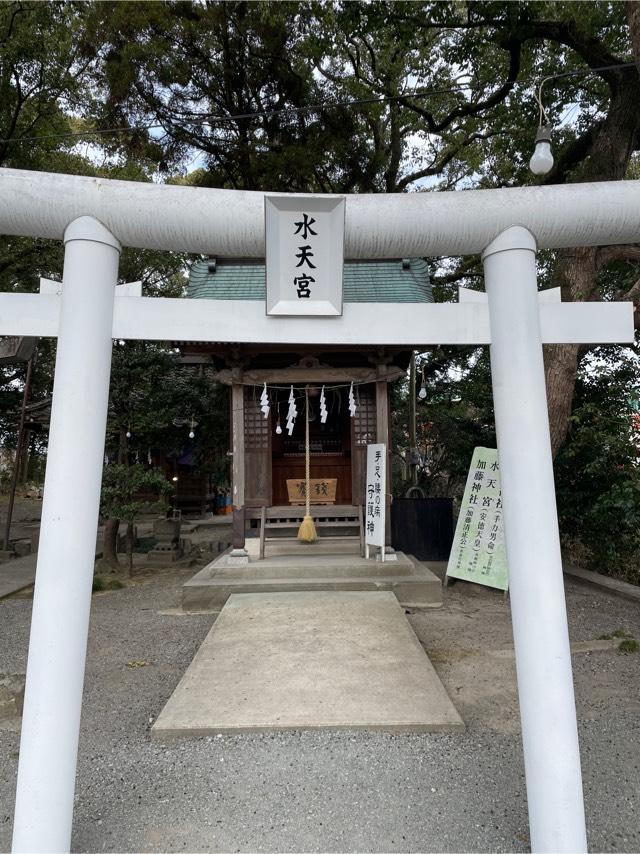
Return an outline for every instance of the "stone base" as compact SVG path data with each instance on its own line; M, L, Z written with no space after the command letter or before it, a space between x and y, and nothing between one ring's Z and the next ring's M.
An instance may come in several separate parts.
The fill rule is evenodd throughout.
M233 548L226 554L226 564L229 566L247 566L249 563L249 556L246 549L239 549Z
M299 553L268 557L262 560L250 556L234 557L233 552L227 552L209 564L183 585L182 606L184 611L220 610L233 593L265 593L315 591L392 591L402 605L413 607L437 607L442 605L442 583L426 565L400 552L395 553L396 561L377 562L374 558L365 559L356 554L323 554L321 541L316 544L303 545Z
M31 554L32 548L32 544L30 539L26 539L22 540L17 540L14 545L15 552L18 557L23 557Z
M379 551L377 552L375 557L378 562L384 563L396 561L398 560L398 556L395 550L388 546L385 549L384 558L384 562L382 559L382 553Z

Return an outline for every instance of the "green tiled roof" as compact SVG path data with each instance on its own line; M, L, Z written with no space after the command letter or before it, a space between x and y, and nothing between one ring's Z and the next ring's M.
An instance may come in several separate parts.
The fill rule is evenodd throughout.
M370 261L345 261L343 271L343 294L345 302L394 302L415 303L434 302L427 264L423 258ZM186 297L225 300L235 299L246 300L265 300L265 264L258 262L212 260L194 262L190 271ZM209 272L210 266L215 268L215 272Z

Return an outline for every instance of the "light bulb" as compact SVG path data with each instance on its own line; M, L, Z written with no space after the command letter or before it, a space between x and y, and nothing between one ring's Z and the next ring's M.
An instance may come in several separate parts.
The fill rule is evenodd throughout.
M427 395L427 393L426 389L424 385L422 385L419 391L418 396L420 400L422 400L426 399Z
M131 438L131 433L128 429L126 433L126 437L127 439Z
M277 424L275 432L279 435L282 434L282 429L280 425L281 424Z
M534 152L529 162L529 166L532 173L536 175L547 175L553 167L554 161L550 145L551 137L550 126L546 125L539 128L536 136Z
M189 437L190 439L194 439L195 435L194 431L192 429L189 433Z

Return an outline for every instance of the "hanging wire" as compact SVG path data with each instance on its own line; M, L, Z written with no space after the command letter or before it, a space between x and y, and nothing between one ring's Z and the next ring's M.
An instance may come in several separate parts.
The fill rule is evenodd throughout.
M544 83L553 78L547 77L542 80L538 88L536 97L539 109L539 126L541 129L544 125L548 125L551 123L550 118L546 110L542 101L542 90Z
M462 84L452 87L437 89L419 90L398 95L336 101L326 103L234 114L226 116L217 116L210 113L191 113L194 118L186 120L190 125L205 124L214 125L259 118L268 118L280 115L298 115L302 113L320 113L331 109L348 108L367 105L387 103L466 91L474 91L476 87L470 84ZM59 139L81 139L88 136L100 136L123 133L133 133L146 130L160 130L169 135L166 125L160 122L150 122L136 126L122 126L100 129L88 129L73 132L44 134L37 136L28 136L12 138L0 138L0 144L18 144ZM625 62L564 72L545 77L539 85L537 99L540 106L542 115L547 115L541 102L542 86L550 80L573 76L587 75L599 72L637 66L635 62ZM514 84L536 84L537 77L510 81ZM176 129L184 129L183 125Z
M549 81L573 76L586 75L602 71L606 71L638 66L636 62L627 62L574 70L572 71L562 72L544 77L539 84L537 91L536 98L539 108L539 126L552 123L548 114L544 106L542 99L542 91L545 84Z

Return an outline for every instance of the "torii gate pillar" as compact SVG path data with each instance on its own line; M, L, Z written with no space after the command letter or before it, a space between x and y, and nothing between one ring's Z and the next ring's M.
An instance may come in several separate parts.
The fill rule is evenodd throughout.
M65 232L65 262L46 475L30 637L14 825L13 846L14 852L61 852L70 850L77 752L101 485L111 363L114 298L121 245L101 223L87 215L72 221Z
M582 852L587 851L580 760L550 440L536 278L536 242L528 230L518 226L503 231L483 253L491 332L491 369L503 504L506 545L526 777L532 850L536 852Z

